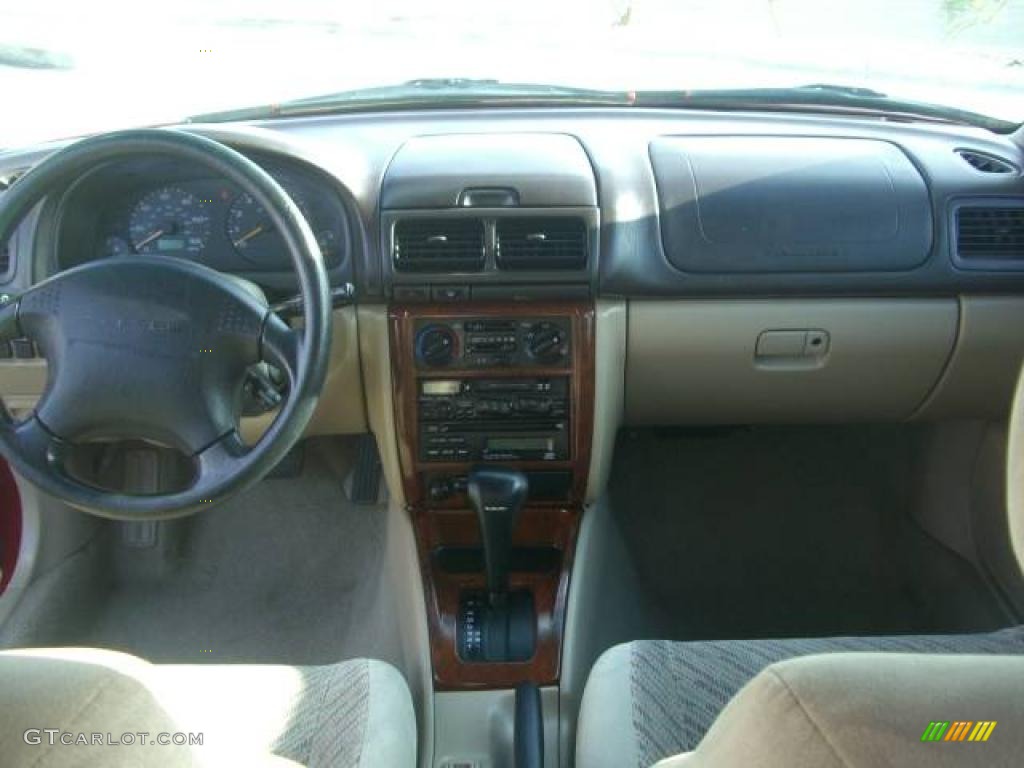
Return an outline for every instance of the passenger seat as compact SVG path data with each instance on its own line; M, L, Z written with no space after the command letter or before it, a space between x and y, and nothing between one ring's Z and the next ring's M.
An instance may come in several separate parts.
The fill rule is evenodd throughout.
M768 768L810 768L878 766L1019 765L1024 751L1024 626L987 634L697 642L640 641L611 648L595 664L584 692L577 735L576 764L579 768L637 768L761 766ZM936 744L921 740L932 721L971 723L963 742ZM968 741L978 722L997 722L986 742Z

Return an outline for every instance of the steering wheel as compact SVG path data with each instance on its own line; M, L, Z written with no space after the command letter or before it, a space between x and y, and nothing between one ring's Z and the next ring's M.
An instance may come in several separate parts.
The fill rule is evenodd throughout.
M236 279L199 264L170 257L109 258L72 268L35 285L0 309L0 340L27 337L35 341L48 363L48 384L29 418L17 423L4 407L0 416L0 452L30 483L75 507L101 516L127 520L164 519L189 514L216 503L261 479L301 437L318 399L326 374L331 330L329 284L317 241L298 208L270 175L241 154L215 141L171 129L142 129L112 133L76 142L39 163L0 198L0 243L7 242L19 222L39 200L99 165L131 156L156 155L193 162L236 184L263 206L290 253L303 300L303 327L295 331L270 310L264 297L255 295ZM175 448L193 458L194 474L188 488L160 494L129 494L95 487L70 475L64 464L71 448L79 441L143 440ZM236 428L245 369L262 360L283 370L289 394L273 424L255 446L246 448Z

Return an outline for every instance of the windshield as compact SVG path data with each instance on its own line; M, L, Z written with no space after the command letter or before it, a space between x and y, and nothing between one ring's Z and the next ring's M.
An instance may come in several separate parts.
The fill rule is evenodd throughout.
M442 0L433 3L420 0L178 0L158 5L131 0L33 0L5 3L0 13L0 94L4 95L0 147L123 127L180 121L191 115L434 78L459 78L628 92L766 88L781 89L820 83L867 89L892 98L964 110L1014 123L1024 122L1024 0L753 0ZM420 88L416 96L424 101L447 99L447 91Z

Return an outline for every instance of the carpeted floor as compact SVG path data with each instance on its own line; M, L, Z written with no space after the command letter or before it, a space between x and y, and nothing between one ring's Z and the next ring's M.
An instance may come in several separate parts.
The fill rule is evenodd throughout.
M397 627L386 587L382 587L385 511L381 506L353 506L344 496L341 477L325 458L326 447L306 449L303 472L296 477L267 479L230 502L185 520L161 524L158 547L147 549L126 548L114 523L93 557L103 571L78 609L62 607L62 633L46 622L46 637L19 637L19 644L78 644L126 650L157 662L233 662L315 664L363 655L389 660L398 654Z
M619 436L611 484L612 503L617 525L657 615L649 617L653 635L673 639L740 638L987 630L1012 622L974 567L926 535L907 515L913 445L910 429L899 427L795 427L660 433L653 431L626 431Z

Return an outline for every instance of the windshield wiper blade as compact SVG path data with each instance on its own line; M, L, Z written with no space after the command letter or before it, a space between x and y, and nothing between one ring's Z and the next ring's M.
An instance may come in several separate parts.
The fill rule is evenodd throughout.
M285 102L195 115L187 118L187 122L224 122L242 120L401 108L443 108L485 106L526 106L563 105L567 106L624 105L631 104L631 94L619 91L608 91L543 84L507 83L490 79L448 78L422 78L395 85L358 89L292 100Z

